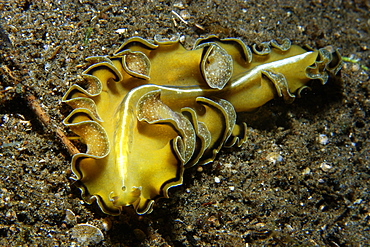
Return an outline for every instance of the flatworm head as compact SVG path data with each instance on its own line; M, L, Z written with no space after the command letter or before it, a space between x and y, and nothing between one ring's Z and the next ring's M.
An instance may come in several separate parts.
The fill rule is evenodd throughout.
M119 214L124 206L132 205L140 215L151 211L155 200L162 197L168 197L168 188L182 184L184 169L196 164L200 165L212 162L223 146L241 146L246 140L246 124L237 120L237 113L254 110L275 97L282 97L287 103L291 103L302 88L305 88L310 80L317 79L324 83L328 80L328 75L337 73L341 65L340 55L336 52L332 54L323 49L317 50L307 50L290 44L290 40L285 40L280 44L274 41L264 43L260 46L246 46L241 40L233 38L219 39L214 36L198 40L192 50L186 50L178 40L160 40L148 41L138 37L129 38L111 57L91 57L87 59L91 64L83 73L87 86L72 85L62 100L74 109L63 122L88 146L86 152L75 154L72 159L72 169L76 176L84 201L91 203L96 199L103 212L111 214Z

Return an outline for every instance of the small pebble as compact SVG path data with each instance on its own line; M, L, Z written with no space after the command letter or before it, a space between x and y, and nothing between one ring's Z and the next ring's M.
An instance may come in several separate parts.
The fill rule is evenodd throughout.
M137 239L140 241L144 241L146 239L146 235L142 230L137 228L138 229L134 229L133 231L136 238Z
M111 229L112 225L112 221L108 218L104 218L103 220L102 218L102 226L103 230L108 231Z
M359 71L360 67L360 65L356 63L355 63L353 64L352 65L351 70L352 72L356 72Z
M287 232L293 232L294 230L294 229L291 225L287 224L288 225L285 225L287 230L289 231Z
M197 172L203 172L203 167L202 166L198 166L197 168Z
M302 171L302 175L305 175L303 176L308 175L312 172L311 171L309 167L307 167Z
M114 31L117 33L122 34L127 32L127 28L121 28Z
M185 20L191 19L189 18L191 17L189 12L187 10L184 10L180 11L180 16Z
M180 42L180 43L184 44L185 43L185 39L186 39L185 35L181 35L179 40Z
M329 172L332 168L332 166L325 162L324 162L320 164L320 168L325 172Z
M354 202L353 203L354 205L359 204L361 204L363 200L362 199L358 199Z
M215 183L220 183L221 182L219 177L215 177L215 179L214 177Z

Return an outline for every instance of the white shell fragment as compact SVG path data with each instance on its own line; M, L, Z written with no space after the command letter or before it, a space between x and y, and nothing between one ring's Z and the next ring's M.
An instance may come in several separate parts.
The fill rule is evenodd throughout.
M69 225L73 225L77 224L77 220L75 215L73 211L69 209L67 209L66 212L65 221L64 219L65 223L67 223Z
M272 164L276 164L277 162L281 162L283 161L283 157L281 156L279 152L272 152L268 154L267 153L266 160L267 160Z
M100 229L92 225L88 224L79 224L74 227L70 231L72 239L76 239L78 243L83 244L81 245L97 244L104 240L104 236Z
M325 172L330 172L328 171L332 170L333 167L329 164L325 162L324 162L320 164L320 168Z
M320 134L317 139L318 141L321 145L325 145L329 143L329 139L326 135L322 134Z

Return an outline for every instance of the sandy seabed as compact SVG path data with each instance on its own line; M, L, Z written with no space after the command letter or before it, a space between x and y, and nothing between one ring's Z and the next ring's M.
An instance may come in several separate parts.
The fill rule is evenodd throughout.
M9 1L0 0L0 245L5 246L84 246L88 245L113 246L370 246L370 198L369 187L370 167L369 136L369 73L364 66L370 67L370 36L369 1L303 1L219 1L81 1ZM170 190L170 199L162 199L156 205L151 215L137 216L130 207L119 216L104 215L97 206L85 204L81 199L79 190L75 187L70 168L70 155L48 126L44 126L29 107L25 98L26 93L32 93L52 119L50 125L69 131L61 124L70 109L60 101L70 85L81 81L81 74L87 65L83 60L88 56L112 54L124 40L132 36L151 38L156 34L167 36L178 34L184 37L185 46L190 48L197 38L215 34L221 37L237 37L250 44L276 39L289 38L293 44L302 45L307 44L314 48L330 46L339 49L342 56L350 58L352 62L346 62L339 76L323 86L315 85L289 106L278 100L271 101L256 112L244 116L249 127L248 140L242 147L222 150L216 160L199 171L195 168L186 171L183 185ZM78 230L85 223L96 227L88 231Z

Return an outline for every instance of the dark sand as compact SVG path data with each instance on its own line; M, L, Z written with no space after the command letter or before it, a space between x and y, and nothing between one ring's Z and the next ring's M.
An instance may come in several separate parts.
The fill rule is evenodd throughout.
M369 1L327 1L321 0L301 1L185 1L92 1L76 0L58 1L2 0L0 4L0 161L0 246L50 246L85 245L100 241L90 235L85 242L84 235L72 230L76 224L87 223L100 228L105 238L98 246L347 246L369 246L370 210L369 179L370 175L369 128L369 74L360 65L370 66L370 36ZM81 73L86 66L84 60L87 56L112 54L126 38L136 35L151 39L156 34L167 36L174 34L184 35L186 47L191 47L196 38L214 34L224 37L237 37L250 44L288 37L296 45L308 44L315 48L330 46L338 48L343 56L359 59L359 63L345 63L340 76L323 86L317 84L291 105L287 105L279 100L271 101L256 113L244 116L249 126L248 141L241 148L223 149L214 163L204 166L202 173L195 168L186 171L184 185L170 190L171 198L159 200L151 215L138 216L129 208L117 217L104 215L95 204L87 205L81 200L79 190L74 186L69 162L71 157L52 131L50 126L58 126L68 133L61 122L70 110L60 99L71 84L81 81ZM43 126L28 106L24 96L27 91L35 95L52 120L49 127ZM173 14L172 10L189 18L187 25ZM273 162L280 154L282 161ZM76 215L66 215L68 209ZM116 29L124 29L120 35Z

